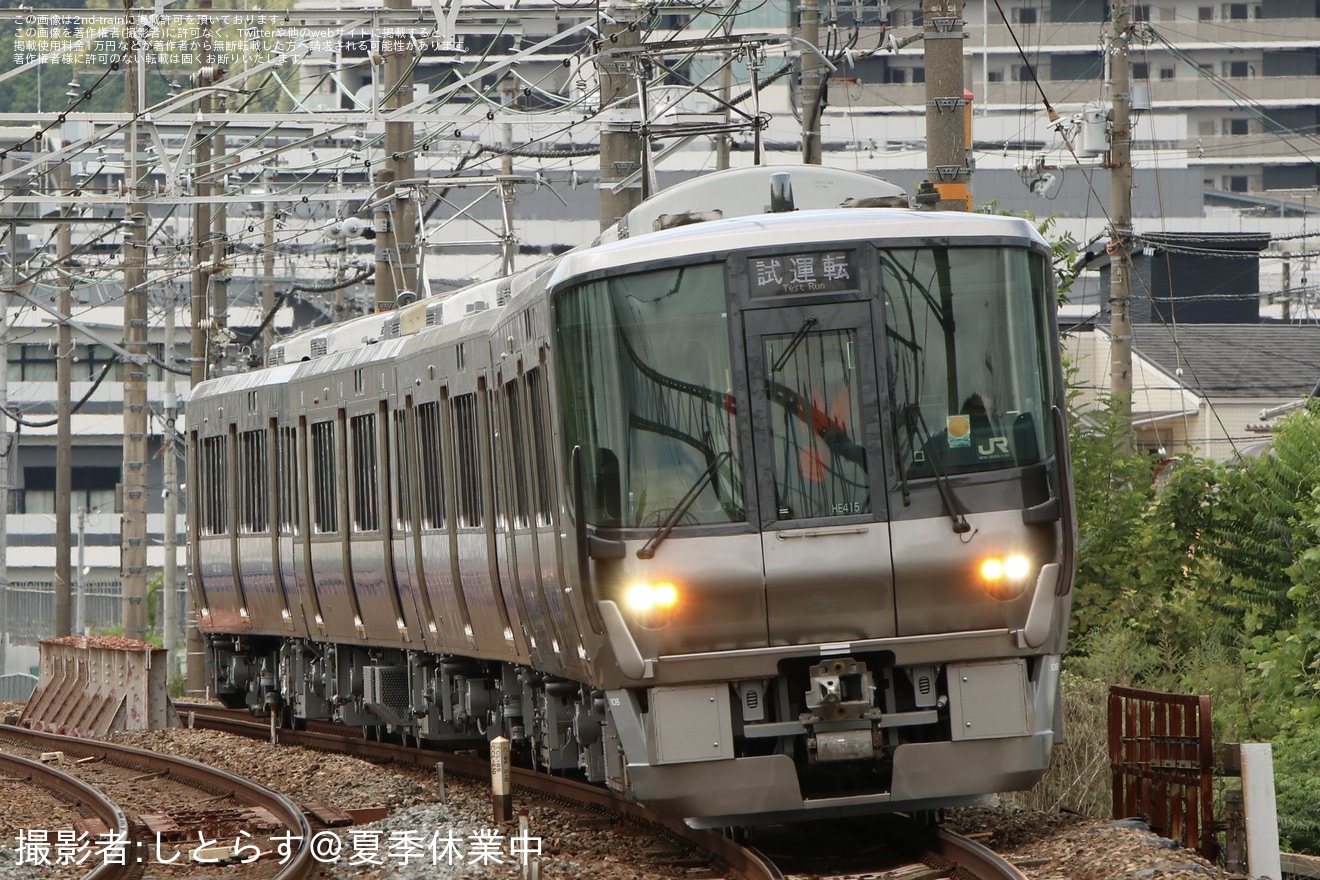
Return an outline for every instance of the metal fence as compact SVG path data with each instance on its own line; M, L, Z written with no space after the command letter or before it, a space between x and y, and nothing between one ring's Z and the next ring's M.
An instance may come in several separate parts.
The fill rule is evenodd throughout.
M1214 820L1212 813L1212 788L1214 768L1209 697L1161 693L1111 685L1109 701L1109 743L1113 790L1113 814L1116 819L1141 815L1147 816L1149 827L1159 835L1178 842L1212 860L1215 856Z
M40 640L54 636L55 599L53 581L11 581L7 595L7 609L11 646L36 646ZM86 581L83 595L85 625L92 634L116 630L122 625L122 589L119 580ZM186 587L177 590L177 632L182 632L186 623L188 600ZM151 614L158 621L163 620L163 593L151 597L158 605ZM71 614L76 624L78 596L76 590L71 598Z
M37 676L25 673L0 675L0 701L15 702L25 702L31 695L38 681Z

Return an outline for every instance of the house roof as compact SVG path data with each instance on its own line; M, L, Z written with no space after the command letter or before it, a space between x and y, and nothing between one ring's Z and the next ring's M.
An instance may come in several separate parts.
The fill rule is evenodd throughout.
M1320 381L1320 325L1288 324L1181 324L1174 327L1161 324L1135 324L1133 328L1133 348L1140 356L1172 377L1179 368L1183 369L1182 386L1202 394L1211 393L1240 397L1301 397L1310 395Z

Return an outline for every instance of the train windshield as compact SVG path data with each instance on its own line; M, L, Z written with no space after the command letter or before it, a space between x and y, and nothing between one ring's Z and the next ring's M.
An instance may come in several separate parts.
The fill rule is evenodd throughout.
M587 523L612 527L657 527L681 509L676 525L727 523L745 520L733 397L724 273L722 265L711 264L652 271L590 282L564 293L555 306L567 450L582 447Z
M1039 462L1052 453L1052 432L1045 429L1054 399L1048 319L1048 269L1041 255L1021 249L991 248L887 250L880 255L890 363L890 394L897 411L899 465L910 478L998 469Z

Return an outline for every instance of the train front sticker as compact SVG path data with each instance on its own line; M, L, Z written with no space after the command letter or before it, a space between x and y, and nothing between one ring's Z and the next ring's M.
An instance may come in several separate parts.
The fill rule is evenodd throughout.
M966 448L970 446L971 438L971 423L969 417L964 414L956 414L947 417L946 424L947 441L949 448Z

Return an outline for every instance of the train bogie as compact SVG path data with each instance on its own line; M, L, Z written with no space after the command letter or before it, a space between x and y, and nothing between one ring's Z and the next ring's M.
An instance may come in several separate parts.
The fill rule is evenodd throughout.
M618 233L522 274L285 343L281 356L307 359L199 385L189 403L194 584L223 699L296 720L328 718L441 745L474 744L503 734L525 763L598 781L701 825L945 806L1028 785L1046 769L1056 726L1059 658L1066 644L1074 537L1048 247L1026 223L1011 219L848 208L727 219L627 238ZM892 189L859 175L798 168L791 173L816 200L888 199ZM685 214L673 206L742 193L768 176L764 169L709 190L669 191L631 219L664 225Z

